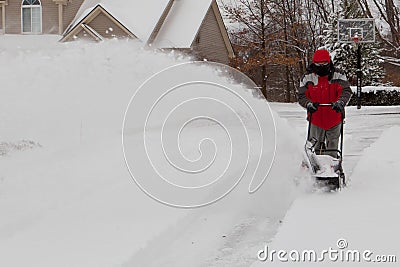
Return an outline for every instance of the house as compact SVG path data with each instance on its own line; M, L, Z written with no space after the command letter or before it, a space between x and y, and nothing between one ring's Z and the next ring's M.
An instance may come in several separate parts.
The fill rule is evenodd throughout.
M150 42L153 46L160 48L178 48L179 50L194 51L199 58L206 58L216 62L229 63L229 59L235 55L231 44L219 9L215 0L175 0L169 10L163 22L157 30Z
M70 24L81 5L84 0L0 0L0 29L1 33L12 34L62 34L65 28Z
M63 36L60 41L64 42L82 39L97 41L109 38L131 38L140 40L145 45L161 49L174 49L190 53L200 59L206 59L227 64L234 54L220 11L215 0L82 0L0 0L0 33L11 34L58 34Z

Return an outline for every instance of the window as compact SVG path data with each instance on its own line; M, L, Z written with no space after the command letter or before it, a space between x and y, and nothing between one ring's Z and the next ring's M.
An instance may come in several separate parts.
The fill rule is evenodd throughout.
M41 4L39 0L23 0L22 5L22 33L41 33L42 31L42 11Z

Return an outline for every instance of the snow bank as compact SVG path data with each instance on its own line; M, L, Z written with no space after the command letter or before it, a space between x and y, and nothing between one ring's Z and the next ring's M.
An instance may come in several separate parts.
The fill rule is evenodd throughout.
M400 91L400 87L390 86L363 86L362 89L363 92L368 92L385 91ZM355 93L357 92L357 87L355 86L351 86L352 91Z

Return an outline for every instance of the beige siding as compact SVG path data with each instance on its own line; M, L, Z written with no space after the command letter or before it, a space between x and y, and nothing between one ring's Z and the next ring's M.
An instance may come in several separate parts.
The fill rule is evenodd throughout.
M128 37L128 34L125 32L108 17L103 13L101 11L88 25L103 37L107 38L120 37Z
M3 33L2 18L2 7L0 3L0 33Z
M58 5L51 0L41 0L42 6L42 33L47 34L58 34L58 27L59 23L58 16Z
M65 31L75 17L77 12L82 4L84 0L70 0L66 6L63 6L63 31Z
M42 6L42 34L58 34L59 21L58 14L58 5L52 0L41 0ZM11 34L21 34L21 12L22 0L9 0L6 9L6 33ZM67 5L63 6L63 23L64 31L69 24L70 24L79 8L84 0L71 0L67 2Z
M6 8L6 23L5 32L11 34L20 34L21 32L21 7L22 1L18 0L9 0L7 5Z
M211 6L199 30L198 35L194 41L192 47L194 51L200 59L205 58L211 61L219 62L225 64L229 64L229 54L224 41L215 15Z
M41 0L42 6L42 33L47 34L58 34L58 8L56 4L51 0ZM21 14L22 0L9 0L6 9L6 33L11 34L21 34Z
M76 34L77 39L89 41L91 41L95 42L96 40L92 37L90 33L88 33L83 29Z

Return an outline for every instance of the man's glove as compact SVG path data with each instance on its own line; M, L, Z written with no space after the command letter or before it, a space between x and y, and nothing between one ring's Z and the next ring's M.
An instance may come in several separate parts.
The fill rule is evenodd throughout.
M337 102L333 102L332 105L332 109L339 113L339 112L342 113L344 112L345 105L343 101L339 100Z
M317 111L319 104L318 102L311 102L307 103L306 107L308 112L313 113Z

